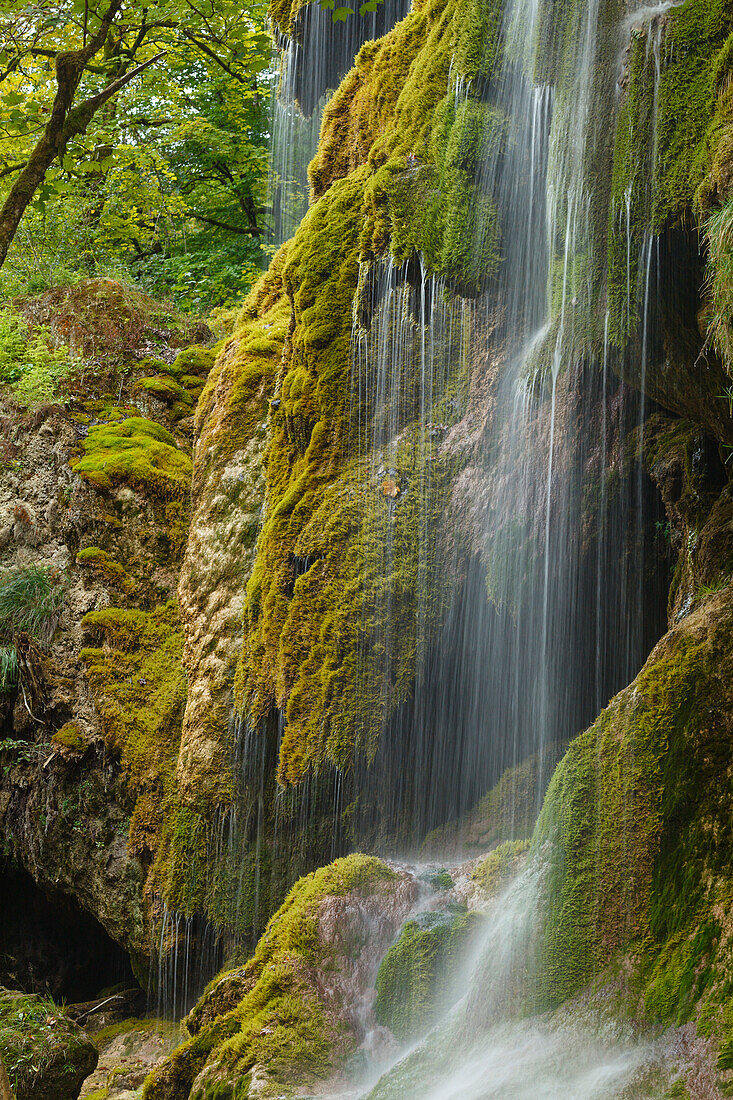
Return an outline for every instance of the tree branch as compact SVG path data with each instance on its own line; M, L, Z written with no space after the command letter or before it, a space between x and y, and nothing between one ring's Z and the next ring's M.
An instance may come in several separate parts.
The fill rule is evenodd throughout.
M188 213L195 219L202 222L228 231L240 235L251 235L251 231L249 227L233 226L212 218L192 211Z
M0 171L0 178L4 177L22 169L26 163L25 161L16 164L4 167Z
M247 79L235 71L222 59L205 43L199 40L184 28L183 31L184 36L200 50L208 56L226 72L233 78L243 85L247 83Z

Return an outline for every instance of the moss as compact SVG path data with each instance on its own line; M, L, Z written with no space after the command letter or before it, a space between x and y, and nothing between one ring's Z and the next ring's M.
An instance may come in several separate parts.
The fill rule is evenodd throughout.
M648 982L648 1011L665 1019L684 1019L710 979L703 977L715 932L710 922L716 900L729 894L724 852L728 850L733 793L728 780L718 782L728 749L726 726L733 702L722 669L733 644L731 613L722 595L661 641L633 685L617 697L589 730L572 742L551 783L533 840L534 850L544 850L550 862L539 970L543 1003L557 1004L608 964L615 952L635 941L643 944L640 980Z
M52 735L52 744L62 749L66 749L73 753L80 754L84 753L88 747L89 742L78 722L72 720L67 722Z
M611 337L621 346L638 322L638 303L644 299L638 284L644 273L636 271L645 234L689 223L693 214L705 216L730 194L729 154L733 132L730 121L731 93L730 83L733 13L727 0L710 3L692 0L671 10L664 19L658 49L659 73L657 77L657 47L652 48L651 36L658 30L637 28L632 38L624 100L617 121L609 227L609 299Z
M187 534L192 463L188 455L179 449L172 434L161 425L140 417L128 417L122 420L91 428L83 444L84 454L71 463L75 472L100 491L109 491L125 485L143 494L148 505L155 510L172 556L180 554Z
M81 621L86 632L101 637L102 646L83 648L80 654L108 748L120 758L127 781L137 799L129 833L132 852L155 849L165 798L171 793L174 770L180 741L181 720L186 697L186 681L181 662L183 636L176 604L172 602L151 612L128 609L110 608L90 613Z
M185 495L190 484L191 462L187 455L179 450L171 433L155 422L138 417L131 417L116 423L97 426L91 429L83 444L84 455L73 463L74 471L98 488L109 489L123 482L150 494L154 499L167 500L179 499Z
M98 1047L104 1047L115 1039L129 1034L136 1036L145 1033L149 1033L157 1035L163 1034L168 1035L172 1038L180 1033L180 1025L176 1022L168 1021L153 1017L130 1017L107 1026L94 1033L94 1039Z
M531 756L515 767L507 769L493 788L460 820L451 822L432 831L425 839L421 847L421 855L425 858L431 854L460 852L466 855L484 853L501 842L528 840L531 836L540 808L542 796L561 754L560 745L547 746L541 759Z
M170 377L162 376L157 376L150 378L143 378L136 382L136 388L142 389L156 397L170 403L178 401L193 407L193 402L185 388Z
M221 979L211 985L188 1020L197 1033L147 1079L143 1094L146 1100L176 1100L190 1096L200 1099L217 1095L249 1095L248 1085L255 1068L266 1077L267 1096L272 1088L277 1096L327 1076L354 1043L353 1034L319 993L313 969L330 967L334 947L322 939L318 922L319 909L327 900L355 892L363 897L388 892L399 876L377 858L352 854L299 880L269 923L252 958L238 976L245 991L239 1004L210 1023L206 1000L216 996Z
M221 341L211 347L207 347L200 345L192 345L182 350L177 356L172 365L166 367L169 372L185 384L187 378L195 378L200 381L206 378L213 367L222 345Z
M128 595L132 593L135 586L133 580L121 564L116 561L105 551L93 546L82 549L77 553L76 560L77 564L91 568L104 581L108 584L119 589Z
M207 377L215 363L220 344L215 347L192 346L181 351L172 364L157 360L145 360L141 365L141 369L147 373L135 381L135 388L150 394L169 405L171 416L174 422L191 415L203 391ZM156 372L149 375L148 371Z
M481 919L477 913L469 913L465 907L453 904L441 911L423 914L405 923L396 942L389 950L380 967L376 982L375 1015L377 1022L389 1028L400 1041L407 1042L427 1031L435 1020L450 985L451 975L464 956L467 940L476 929Z
M525 856L530 846L529 840L516 840L503 843L493 850L488 857L480 862L472 873L472 878L485 894L493 895L507 882L518 873Z

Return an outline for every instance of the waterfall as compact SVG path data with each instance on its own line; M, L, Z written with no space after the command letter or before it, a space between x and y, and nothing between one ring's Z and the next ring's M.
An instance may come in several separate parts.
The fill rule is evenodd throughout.
M534 0L508 0L503 15L504 66L497 83L497 110L506 117L506 143L481 163L482 182L496 198L504 243L498 288L472 305L472 331L490 329L489 345L500 367L488 398L489 415L472 458L478 521L476 568L488 587L490 610L481 603L478 589L452 577L451 612L461 625L445 631L437 657L422 654L415 699L396 738L427 794L415 796L411 811L422 827L462 811L494 775L532 754L541 762L550 746L577 733L636 672L663 625L664 566L654 563L657 505L643 468L641 450L649 404L644 391L659 273L659 243L652 230L661 32L656 22L645 43L654 74L650 148L638 170L647 188L644 214L630 189L610 220L625 233L626 319L639 312L635 394L619 380L608 315L591 259L605 243L606 225L599 227L589 163L610 150L597 124L594 99L611 93L616 76L607 44L620 37L627 20L652 21L671 5L641 8L625 17L615 5L596 0L570 8L570 50L552 81L542 79L543 15ZM571 1006L558 1015L538 1014L536 946L545 891L543 851L537 848L523 872L493 904L480 944L473 949L440 1023L361 1093L371 1100L479 1100L571 1096L579 1100L651 1094L670 1069L663 1043L642 1041L589 1010ZM405 335L396 325L369 343L359 333L356 376L360 391L375 384L395 419L360 447L375 456L399 436ZM417 380L445 376L432 337L435 309L427 322L415 308L410 340L425 348ZM370 313L390 313L395 277L392 268ZM402 271L403 295L417 294ZM431 412L412 409L424 428ZM428 727L432 759L424 749L423 730ZM395 640L380 640L379 650L386 655ZM433 529L420 536L428 543L441 535ZM382 740L395 743L395 723ZM474 697L459 699L470 684Z
M533 948L543 886L541 861L532 861L495 901L478 942L472 946L441 1022L384 1070L376 1082L370 1081L359 1095L370 1100L531 1100L600 1100L653 1094L653 1086L668 1075L670 1055L661 1041L640 1042L632 1030L587 1004L558 1015L528 1015L533 996Z
M363 43L381 36L409 11L409 0L383 0L376 9L334 24L329 10L324 10L316 3L305 4L300 11L297 24L288 38L280 36L281 44L279 63L273 75L271 149L268 204L271 213L270 239L272 244L279 245L293 235L308 207L308 166L316 151L324 109L330 95L354 63L354 57Z
M533 755L538 762L538 802L559 746L587 725L614 694L632 679L664 626L666 563L655 536L662 509L643 466L641 443L649 405L644 396L644 363L650 352L657 248L650 231L637 247L628 229L627 270L642 268L640 393L621 383L592 257L605 248L606 230L587 165L597 163L610 173L609 113L615 104L616 60L626 18L613 0L566 6L554 16L536 0L508 0L502 15L503 64L494 81L490 127L502 118L502 141L486 135L478 172L480 189L493 195L502 232L502 261L495 282L469 306L446 281L429 277L420 262L398 267L388 260L363 265L352 342L352 405L358 415L358 460L373 467L365 476L364 511L381 516L382 584L365 590L360 665L364 695L382 710L376 758L359 779L367 808L378 803L381 833L399 851L448 818L461 816L504 771ZM399 658L406 627L396 588L398 555L415 557L417 602L407 636L416 639L413 693L400 695ZM452 461L463 462L462 491L436 506L437 490L415 453L406 460L406 438L432 440L431 472ZM419 546L399 546L391 536L396 517L414 493L422 494ZM546 40L551 31L572 45L550 73ZM488 384L471 373L478 343L495 370ZM451 77L457 105L480 94ZM479 403L483 423L467 443L464 436ZM659 28L650 35L650 58L659 72ZM471 546L458 546L454 530L472 526ZM395 492L390 508L380 499L379 485ZM400 476L389 455L401 449L404 468ZM373 835L369 808L362 822L362 836ZM487 228L479 223L474 232L477 253ZM567 21L561 28L547 26L549 18ZM463 331L460 347L449 333ZM456 317L471 318L462 330Z

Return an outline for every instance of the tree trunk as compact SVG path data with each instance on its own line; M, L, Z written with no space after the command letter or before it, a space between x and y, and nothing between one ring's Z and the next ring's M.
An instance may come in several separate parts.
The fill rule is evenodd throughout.
M4 262L22 217L55 158L64 151L69 138L80 131L75 125L69 133L67 125L75 96L86 65L104 44L111 25L122 5L122 0L111 0L97 32L82 49L59 54L55 61L57 89L51 110L51 114L42 136L33 150L25 166L11 188L0 212L0 268Z
M11 1087L8 1075L2 1060L0 1057L0 1100L15 1100L15 1096Z

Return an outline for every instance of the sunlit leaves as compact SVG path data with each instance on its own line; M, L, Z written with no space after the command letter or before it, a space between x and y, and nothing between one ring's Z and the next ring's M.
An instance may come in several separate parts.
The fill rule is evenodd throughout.
M341 5L337 7L336 0L318 0L320 9L324 11L329 10L331 11L333 22L342 22L347 20L349 16L354 15L354 9L350 7ZM367 0L358 7L359 15L363 16L367 13L372 13L376 11L378 6L384 0Z

